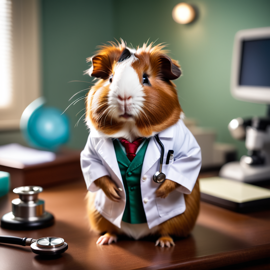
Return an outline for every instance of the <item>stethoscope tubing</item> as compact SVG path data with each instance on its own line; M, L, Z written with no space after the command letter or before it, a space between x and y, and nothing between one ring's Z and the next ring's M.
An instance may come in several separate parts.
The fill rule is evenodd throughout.
M22 238L14 236L0 236L0 243L14 244L17 245L26 246L26 239L27 239L26 237Z
M159 137L157 133L155 136L154 136L161 149L160 159L160 163L162 166L163 162L163 159L165 150L164 146Z
M154 136L156 140L160 147L161 152L160 155L160 162L159 171L156 172L153 176L153 180L154 182L159 184L163 183L166 179L166 175L162 172L162 168L164 152L165 152L164 146L160 139L159 138L158 134L157 134Z

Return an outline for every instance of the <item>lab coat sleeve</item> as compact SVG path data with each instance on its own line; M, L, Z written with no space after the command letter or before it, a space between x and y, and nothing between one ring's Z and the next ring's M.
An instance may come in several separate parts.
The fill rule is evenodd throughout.
M177 125L174 135L175 144L174 147L174 160L170 167L166 178L178 183L180 186L175 190L186 194L190 194L196 182L201 166L201 151L199 145L194 137L184 124L182 120L180 120Z
M84 177L88 191L95 192L100 189L99 187L95 185L94 181L99 178L106 175L110 176L110 174L102 163L101 159L100 159L98 154L94 148L95 142L94 142L96 139L91 138L89 134L89 136L87 142L84 149L81 153L81 166Z

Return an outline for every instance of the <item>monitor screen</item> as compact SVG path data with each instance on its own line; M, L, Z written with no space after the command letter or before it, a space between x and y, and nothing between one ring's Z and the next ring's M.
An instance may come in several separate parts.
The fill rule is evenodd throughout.
M231 92L234 97L238 99L250 102L255 102L265 104L270 104L270 27L266 27L262 28L240 30L236 33L234 41L231 76Z
M240 64L239 85L244 86L253 86L266 87L270 87L270 37L265 39L245 40L242 41L242 50Z

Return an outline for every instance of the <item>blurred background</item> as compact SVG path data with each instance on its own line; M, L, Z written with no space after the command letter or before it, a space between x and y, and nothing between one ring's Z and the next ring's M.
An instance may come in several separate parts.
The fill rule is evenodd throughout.
M185 1L195 6L198 13L196 20L192 24L183 25L176 23L172 17L172 10L181 1L173 0L67 0L23 0L11 7L14 15L21 14L17 22L18 28L6 26L13 31L11 44L15 69L20 60L24 65L18 71L13 71L13 94L17 95L17 101L22 107L16 106L19 110L17 118L28 104L38 96L43 96L46 100L46 105L55 107L63 111L76 99L82 97L65 111L71 122L71 135L67 147L80 150L84 147L89 132L84 123L83 111L85 104L83 97L88 91L82 91L69 101L71 97L79 91L90 89L93 80L83 72L90 67L85 58L94 55L98 45L123 38L129 46L140 46L147 41L166 44L172 58L178 60L183 70L183 76L175 82L177 86L180 103L187 117L195 120L198 126L216 129L216 141L233 144L238 149L238 157L246 153L244 142L235 140L231 137L227 127L231 119L238 117L264 116L266 112L266 105L240 101L233 98L230 92L231 63L234 37L238 30L270 26L270 0L228 0L224 1L210 0L203 0ZM8 120L12 112L4 111L5 107L0 105L0 145L16 142L27 146L20 132L18 123L13 116ZM25 41L29 35L30 29L34 34L35 40L29 43ZM2 66L2 80L7 77ZM20 37L16 47L13 42ZM19 42L23 42L24 46L18 46Z

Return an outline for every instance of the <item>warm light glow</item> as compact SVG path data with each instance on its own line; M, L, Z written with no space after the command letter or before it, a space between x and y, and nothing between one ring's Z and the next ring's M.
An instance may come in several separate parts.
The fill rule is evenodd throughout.
M173 10L172 15L174 20L178 23L183 24L187 24L191 22L195 19L195 12L194 8L190 5L185 3L181 3L177 5L176 5Z
M12 71L11 73L12 68L11 59L12 59L11 54L12 45L11 38L12 29L11 20L11 0L0 0L0 46L1 44L0 51L0 108L8 106L10 104L12 95Z
M231 120L231 122L229 124L232 129L235 129L239 127L239 121L236 119L235 119Z

